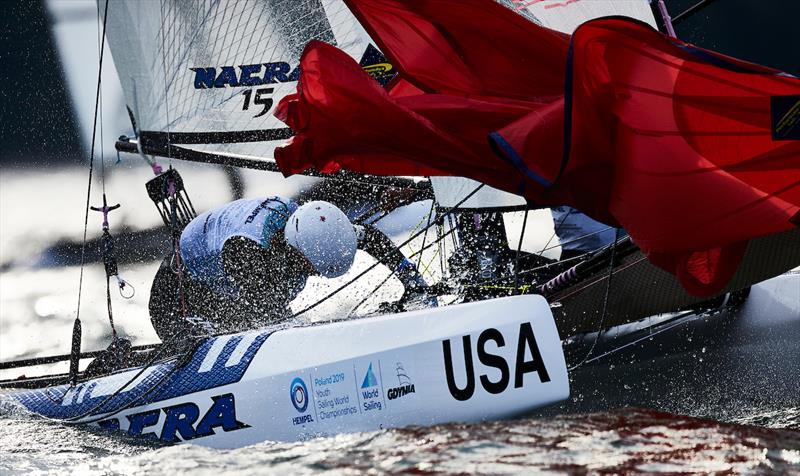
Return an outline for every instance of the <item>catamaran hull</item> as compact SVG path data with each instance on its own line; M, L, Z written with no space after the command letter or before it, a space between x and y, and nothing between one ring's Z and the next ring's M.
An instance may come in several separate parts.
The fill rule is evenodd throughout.
M186 361L171 360L142 369L131 369L72 387L62 386L18 393L12 397L30 411L50 418L90 424L169 442L187 441L214 447L238 447L266 440L290 441L318 436L404 426L509 418L567 398L569 394L566 366L558 334L547 302L540 296L520 296L361 320L273 331L250 332L210 338L201 343Z
M591 412L630 406L653 408L676 413L744 421L758 422L758 416L800 406L800 292L800 269L754 285L745 301L739 305L725 306L702 313L679 313L678 317L658 316L642 321L639 326L621 326L605 331L595 343L596 334L591 334L565 348L570 364L584 360L584 365L570 371L571 397L569 401L539 413Z

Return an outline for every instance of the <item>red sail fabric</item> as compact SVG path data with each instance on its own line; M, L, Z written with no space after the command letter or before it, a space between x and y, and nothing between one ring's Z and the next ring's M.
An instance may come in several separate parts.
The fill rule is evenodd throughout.
M774 97L800 100L800 79L736 60L668 38L637 21L621 18L604 18L585 23L570 37L531 23L492 0L346 0L349 6L400 73L388 92L370 78L345 53L320 42L309 43L301 60L301 76L297 94L283 99L276 114L298 133L286 146L276 151L276 159L286 175L312 167L329 172L340 168L380 175L463 175L526 197L531 202L543 205L568 204L603 222L622 225L653 262L676 275L689 292L702 296L722 289L734 272L749 239L792 229L800 211L800 141L773 139ZM789 112L780 124L798 125Z

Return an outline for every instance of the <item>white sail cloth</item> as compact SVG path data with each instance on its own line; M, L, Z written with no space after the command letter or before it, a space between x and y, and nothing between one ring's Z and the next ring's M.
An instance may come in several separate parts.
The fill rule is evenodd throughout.
M109 3L106 33L127 102L142 144L153 152L171 145L192 144L189 148L206 152L245 155L266 160L271 159L273 148L291 134L285 125L272 115L272 111L282 97L295 91L299 57L308 40L319 39L334 44L360 60L367 48L369 38L341 0L270 0L248 1L224 0L161 0L144 3L138 0L116 0Z

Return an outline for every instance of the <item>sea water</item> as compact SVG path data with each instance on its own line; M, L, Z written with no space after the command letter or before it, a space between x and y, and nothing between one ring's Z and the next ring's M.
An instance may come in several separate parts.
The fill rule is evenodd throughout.
M719 375L720 388L710 389L695 383L684 387L692 392L674 395L654 387L667 379L638 370L625 377L619 388L610 391L592 383L585 374L603 375L591 369L572 376L579 379L568 406L509 421L405 428L345 435L293 443L266 442L240 449L216 450L194 445L169 446L110 434L97 429L59 425L25 413L7 410L0 415L0 474L171 474L190 471L194 474L317 472L509 473L530 472L560 474L607 473L800 473L800 403L777 376L767 373L755 384L761 391L739 391L736 375ZM81 240L86 170L68 169L46 172L4 169L0 177L0 357L2 361L68 352L72 322L75 316L80 266L36 267L42 251L60 239ZM120 265L120 274L137 289L132 300L114 296L114 318L120 331L138 344L158 342L147 317L148 288L159 263L152 261ZM156 226L159 219L143 191L148 169L135 169L113 174L106 183L109 200L123 202L122 210L111 216L112 232L123 225L136 229ZM84 268L81 309L84 351L105 348L109 338L102 264L93 263ZM230 199L219 171L186 167L187 186L201 192L192 196L198 209L205 209ZM311 321L347 312L373 288L365 284L314 311ZM292 193L292 186L274 178L265 182L263 174L248 176L248 194ZM693 356L700 371L721 372L712 347ZM315 296L337 284L318 281L292 305L298 309L312 302ZM647 401L652 409L625 407L631 400L619 397L627 392L663 395ZM63 364L1 373L0 378L65 371ZM89 237L99 235L100 215L91 215ZM372 300L390 299L400 291L390 287ZM368 258L361 257L353 274L371 264ZM50 193L30 194L30 190L58 191L58 200ZM729 356L717 355L718 360L730 361ZM18 206L23 198L30 206Z

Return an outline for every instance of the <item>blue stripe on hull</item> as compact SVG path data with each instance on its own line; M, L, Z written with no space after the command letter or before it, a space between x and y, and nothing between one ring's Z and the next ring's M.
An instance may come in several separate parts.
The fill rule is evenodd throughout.
M141 377L113 397L108 398L132 379L141 369L128 370L122 373L85 382L73 388L66 385L20 393L14 397L30 411L49 418L67 419L105 414L129 407L145 405L238 382L243 376L258 350L272 332L267 331L259 333L249 333L209 338L200 345L188 363L180 368L176 360L153 365L144 372ZM106 391L99 395L95 394L101 387L106 387Z

